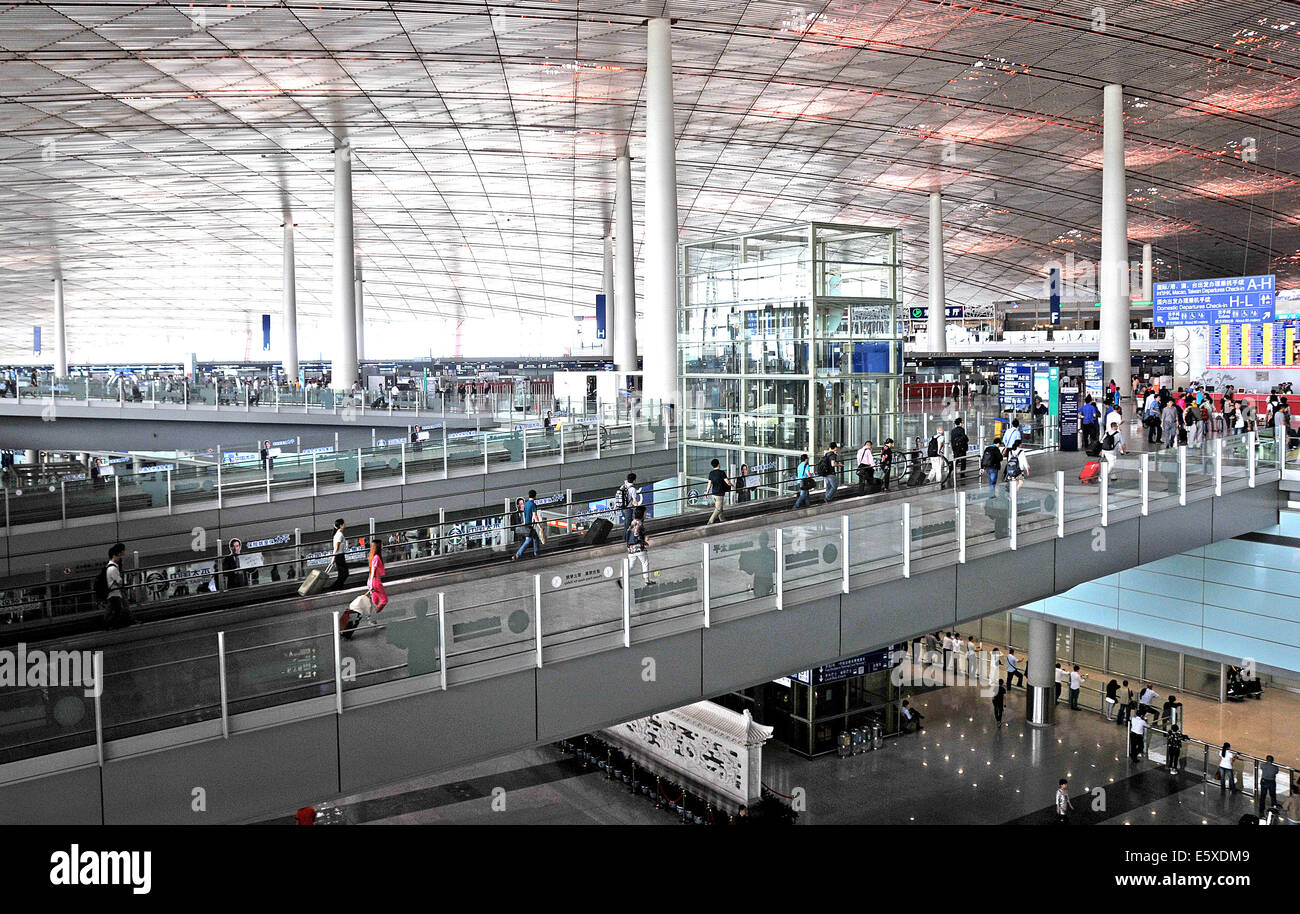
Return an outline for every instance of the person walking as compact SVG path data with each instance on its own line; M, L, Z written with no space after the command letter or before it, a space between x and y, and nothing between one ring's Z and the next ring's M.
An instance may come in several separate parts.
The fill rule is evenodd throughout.
M749 469L747 464L742 463L740 467L733 486L736 493L736 503L742 503L747 502L751 499L751 495L749 483Z
M1136 699L1133 690L1130 686L1128 680L1124 680L1122 684L1122 688L1120 692L1120 703L1116 720L1119 725L1126 725L1130 720L1136 707Z
M1147 726L1145 718L1139 715L1133 715L1129 723L1129 757L1134 762L1140 761L1141 754L1144 748L1145 738L1144 734Z
M383 558L383 548L378 537L373 537L371 541L368 559L369 574L367 584L367 592L371 605L371 610L368 614L368 624L373 625L377 624L377 615L387 605L388 599L383 581L386 570Z
M349 570L346 560L346 553L348 549L348 544L345 532L345 520L339 517L335 522L335 531L332 541L333 558L331 563L337 573L336 581L331 589L336 590L344 590L349 574Z
M999 679L996 692L992 699L992 704L996 722L999 727L1002 725L1005 706L1006 686Z
M1055 664L1054 679L1054 691L1055 703L1059 703L1063 683L1067 675L1059 662Z
M909 700L905 699L901 702L900 713L902 717L902 723L901 732L905 734L909 732L909 727L914 727L916 733L920 733L924 729L921 723L923 716L911 706Z
M1069 675L1069 707L1073 710L1079 710L1079 696L1081 689L1081 684L1083 679L1087 678L1086 675L1081 674L1079 665L1075 664Z
M1099 428L1100 413L1091 395L1087 395L1084 402L1079 411L1080 430L1082 435L1082 443L1085 450L1092 444L1098 440L1100 435Z
M1026 453L1022 447L1020 441L1016 441L1007 453L1006 467L1004 476L1008 483L1008 490L1018 493L1029 473L1029 464Z
M1182 747L1185 737L1176 724L1171 724L1166 737L1166 762L1170 774L1176 774L1180 767Z
M1055 799L1057 823L1063 825L1068 824L1068 813L1074 809L1068 795L1068 779L1060 779Z
M110 547L107 563L96 579L94 586L94 593L97 599L105 607L105 619L108 628L112 629L129 626L133 621L128 605L128 593L122 572L122 564L126 548L123 543L117 542Z
M623 531L625 544L630 543L630 531L635 507L641 503L641 494L639 489L636 485L636 473L629 473L615 494L614 503L615 508L619 510L624 527Z
M926 455L929 461L930 467L927 482L942 483L944 476L944 460L943 453L945 438L943 428L939 426L926 445Z
M1001 438L995 438L991 444L985 447L980 459L980 468L987 478L989 496L995 495L997 482L1001 470L1003 455Z
M1221 790L1221 794L1226 790L1235 794L1237 790L1234 765L1236 754L1231 748L1230 743L1226 742L1222 745L1218 772Z
M965 667L967 679L971 681L979 681L979 650L972 636L968 636L965 648Z
M809 493L815 485L810 471L808 455L805 453L800 455L800 460L796 469L796 480L799 492L792 508L796 509L809 506ZM886 489L888 476L886 472Z
M954 420L954 426L949 435L948 448L954 480L958 482L964 477L967 470L968 453L970 445L969 438L963 424L963 419L959 417Z
M876 465L871 441L867 440L858 451L856 455L858 481L858 495L862 496L870 493L874 486L874 478Z
M887 438L883 444L880 459L880 466L882 482L881 491L889 491L889 485L893 464L894 455L893 450L894 442L892 438Z
M535 501L536 495L536 490L529 490L527 498L524 502L522 510L522 518L523 524L522 531L524 538L519 548L510 560L514 561L520 558L531 543L533 556L537 557L540 553L539 546L540 537L537 530L535 521L537 509Z
M838 444L832 441L829 447L820 460L817 469L818 475L822 478L825 489L825 502L829 503L833 499L838 486L840 468L841 464L838 453Z
M1107 684L1105 688L1105 699L1103 707L1104 718L1108 721L1115 719L1112 715L1112 711L1118 716L1118 702L1119 682L1112 678Z
M708 482L706 493L712 497L714 506L713 510L707 523L724 522L726 518L724 513L726 493L731 489L725 473L720 467L720 461L715 457L710 463L711 469L708 475Z
M1279 770L1272 755L1267 755L1265 761L1260 770L1259 789L1258 793L1259 799L1259 814L1262 818L1272 806L1277 804L1277 798L1276 783ZM1293 785L1292 789L1293 793L1300 785ZM1271 801L1266 803L1266 798Z
M627 543L628 562L630 571L633 564L639 562L641 568L643 585L649 585L653 583L649 577L648 554L648 541L645 522L646 510L645 506L641 505L634 510L634 515L631 526L631 537ZM623 584L621 578L617 584L622 590Z
M1006 659L1006 668L1007 670L1006 683L1008 690L1014 685L1019 685L1023 686L1024 680L1024 674L1019 668L1021 658L1017 657L1014 648L1009 647Z

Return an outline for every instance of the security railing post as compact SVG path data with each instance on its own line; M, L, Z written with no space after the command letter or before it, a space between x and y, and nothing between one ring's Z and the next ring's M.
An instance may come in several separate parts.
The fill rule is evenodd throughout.
M358 465L357 482L358 484L357 491L363 491L363 479L362 456L362 448L358 447L357 451Z
M625 648L630 648L630 622L631 594L630 575L631 559L630 555L624 555L621 569L622 581L623 644ZM706 597L706 615L707 613L707 595Z
M522 430L522 454L523 468L528 469L528 431L526 428Z
M173 511L172 473L171 468L166 471L167 499L168 514L171 515Z
M1246 434L1247 459L1248 475L1248 486L1254 488L1256 484L1257 452L1256 441L1256 433L1252 431Z
M560 443L560 459L562 465L565 461L565 442L567 422L563 423L559 423Z
M1016 480L1008 482L1009 510L1009 546L1013 551L1018 548L1017 532L1018 524L1018 486Z
M1223 438L1216 438L1214 441L1214 460L1215 496L1222 496L1223 460Z
M312 472L313 496L318 495L318 482L317 459L317 454L312 454Z
M777 552L775 565L776 569L776 606L777 610L783 610L784 596L784 543L783 528L778 527L776 533L776 548Z
M534 574L534 581L535 635L536 668L543 669L543 650L541 616L541 578L540 574Z
M219 675L222 731L223 738L229 738L228 712L227 676L226 667L225 639L225 631L218 631L218 644Z
M115 512L120 520L121 507L120 509L120 478L115 473L114 478ZM220 508L220 489L218 486L219 504Z
M703 627L707 629L711 626L711 544L705 541L702 546L703 591L702 595L703 613Z
M963 491L958 493L956 527L958 563L966 563L966 552L967 502L967 492Z
M1057 503L1056 507L1057 537L1064 538L1065 534L1065 476L1064 471L1058 471L1055 473L1056 481L1056 489Z
M439 592L438 597L439 658L441 690L447 691L447 679L448 657L446 638L445 615L445 596L444 592Z
M846 594L850 593L850 563L849 559L850 535L849 515L844 513L841 517L841 543L842 577L841 587L842 593Z
M1099 481L1100 513L1101 524L1104 528L1108 523L1108 492L1110 465L1107 461L1103 466Z
M66 528L67 522L66 499L66 479L60 479L60 487L61 509L62 524ZM170 513L170 490L169 492L169 515Z
M103 651L94 651L92 662L95 680L94 697L95 731L98 762L99 767L104 767L103 717L102 712L101 695L103 691Z
M597 410L597 416L595 420L596 440L596 456L599 461L600 460L602 447L601 434L601 424L599 411L599 407Z
M331 613L333 622L332 628L334 660L336 707L336 714L340 716L343 712L341 654L340 625L340 612L336 610Z
M1179 505L1186 505L1187 501L1187 449L1185 445L1178 446L1178 475Z
M268 458L264 467L265 482L266 502L271 503L271 474L270 472L271 458Z
M406 485L407 479L406 443L404 441L401 445L401 449L400 453L401 459L401 479L402 485Z
M1141 515L1146 517L1149 513L1149 477L1150 467L1149 454L1143 453L1139 455L1139 472Z
M489 471L488 466L488 435L485 433L481 433L480 438L482 445L483 467L483 471L486 475Z
M904 578L910 578L911 550L911 503L903 503L902 508L902 552L903 574Z
M448 478L449 472L448 440L447 433L447 428L444 420L442 431L442 444L444 471L444 479Z

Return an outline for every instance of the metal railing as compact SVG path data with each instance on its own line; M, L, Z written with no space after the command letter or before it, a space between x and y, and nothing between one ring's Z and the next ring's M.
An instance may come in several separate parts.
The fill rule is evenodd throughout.
M812 595L849 592L853 576L868 576L871 583L910 577L913 568L955 563L1092 528L1121 512L1130 517L1142 510L1177 510L1185 500L1205 499L1279 478L1275 469L1258 467L1251 448L1238 469L1218 446L1211 460L1180 455L1167 465L1148 460L1142 470L1144 499L1138 497L1139 481L1092 489L1065 485L1063 471L1037 489L1001 483L991 496L973 479L952 490L909 493L907 500L878 498L817 506L797 514L739 522L708 537L657 537L652 524L645 562L618 546L541 557L533 565L476 568L471 576L419 576L390 584L388 606L355 645L340 635L337 622L345 604L362 589L316 598L323 611L307 612L301 598L259 606L260 621L227 624L220 633L197 631L150 647L132 642L104 647L98 662L106 673L93 700L78 689L22 687L0 693L0 762L80 746L97 747L101 761L104 741L201 721L219 721L224 734L231 714L332 695L336 713L347 713L344 692L399 680L420 679L415 689L449 687L628 646L640 641L705 628L785 608Z

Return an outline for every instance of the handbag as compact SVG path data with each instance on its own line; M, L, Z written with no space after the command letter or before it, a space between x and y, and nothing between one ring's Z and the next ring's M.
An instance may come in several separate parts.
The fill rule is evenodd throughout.
M368 593L359 596L350 603L349 609L356 612L364 614L370 614L373 610L373 603Z
M546 545L546 538L544 530L544 525L534 522L532 525L538 540L541 545Z

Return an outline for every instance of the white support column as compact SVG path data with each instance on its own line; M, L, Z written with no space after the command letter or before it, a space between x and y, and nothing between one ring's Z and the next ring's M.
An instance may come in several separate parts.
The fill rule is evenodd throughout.
M218 640L219 675L222 730L223 738L228 738L229 734L228 723L228 699L225 642L225 631L218 631Z
M940 193L932 192L929 196L929 285L926 350L933 353L946 353L946 298L944 268L942 212L942 198Z
M1018 485L1012 480L1008 485L1009 513L1009 546L1013 551L1018 548L1017 532L1018 524Z
M342 716L343 708L341 659L340 622L340 611L336 610L331 612L332 620L332 632L334 663L335 676L336 714Z
M1214 441L1214 460L1215 496L1222 496L1223 462L1223 438L1216 438Z
M602 280L601 292L605 297L605 327L606 335L603 342L602 353L604 357L612 360L615 354L614 344L616 328L614 309L614 258L613 249L614 241L612 232L606 234L603 241Z
M1103 165L1100 272L1098 279L1101 293L1099 358L1104 362L1105 380L1114 379L1122 392L1131 389L1131 348L1129 328L1130 311L1123 118L1123 88L1113 83L1104 88Z
M445 593L439 591L438 599L439 660L441 690L446 691L448 684L447 680L448 654L446 638L445 611Z
M1142 300L1147 303L1153 301L1153 249L1151 243L1143 244L1142 253L1142 273L1141 278Z
M1102 527L1108 526L1108 497L1109 475L1109 462L1103 462L1099 483L1100 513L1100 522Z
M678 402L677 335L677 255L678 233L677 189L670 19L658 18L649 21L647 34L645 223L644 258L646 281L643 393L645 397L672 405Z
M537 669L543 669L543 639L541 621L541 576L534 574L534 601L535 617L534 621L535 633L535 664Z
M334 261L333 268L334 344L331 387L336 390L350 390L358 378L357 327L351 163L351 147L345 139L335 149L335 191Z
M1256 485L1257 457L1257 434L1254 430L1245 434L1245 440L1247 451L1248 486L1253 489Z
M283 346L283 363L287 385L297 386L299 371L296 311L296 276L293 223L286 221L283 226L284 239L283 244L283 298L282 331L284 339Z
M611 348L616 367L620 372L635 371L637 367L637 348L635 292L636 288L633 231L631 179L631 159L625 154L617 158L616 169L615 219L615 261L613 271L614 302L613 306L613 342Z
M623 639L624 648L630 647L630 624L631 602L631 591L630 574L631 560L629 554L623 557L621 572L622 580Z
M1185 506L1187 502L1187 449L1185 445L1178 446L1178 470L1179 502L1180 506Z
M56 276L54 280L54 341L55 345L54 362L54 373L56 378L67 378L68 372L65 320L64 288L62 276Z
M365 319L364 314L363 281L362 268L358 258L355 269L355 292L354 296L355 304L356 347L358 364L365 359L364 337ZM365 379L361 378L364 387Z

